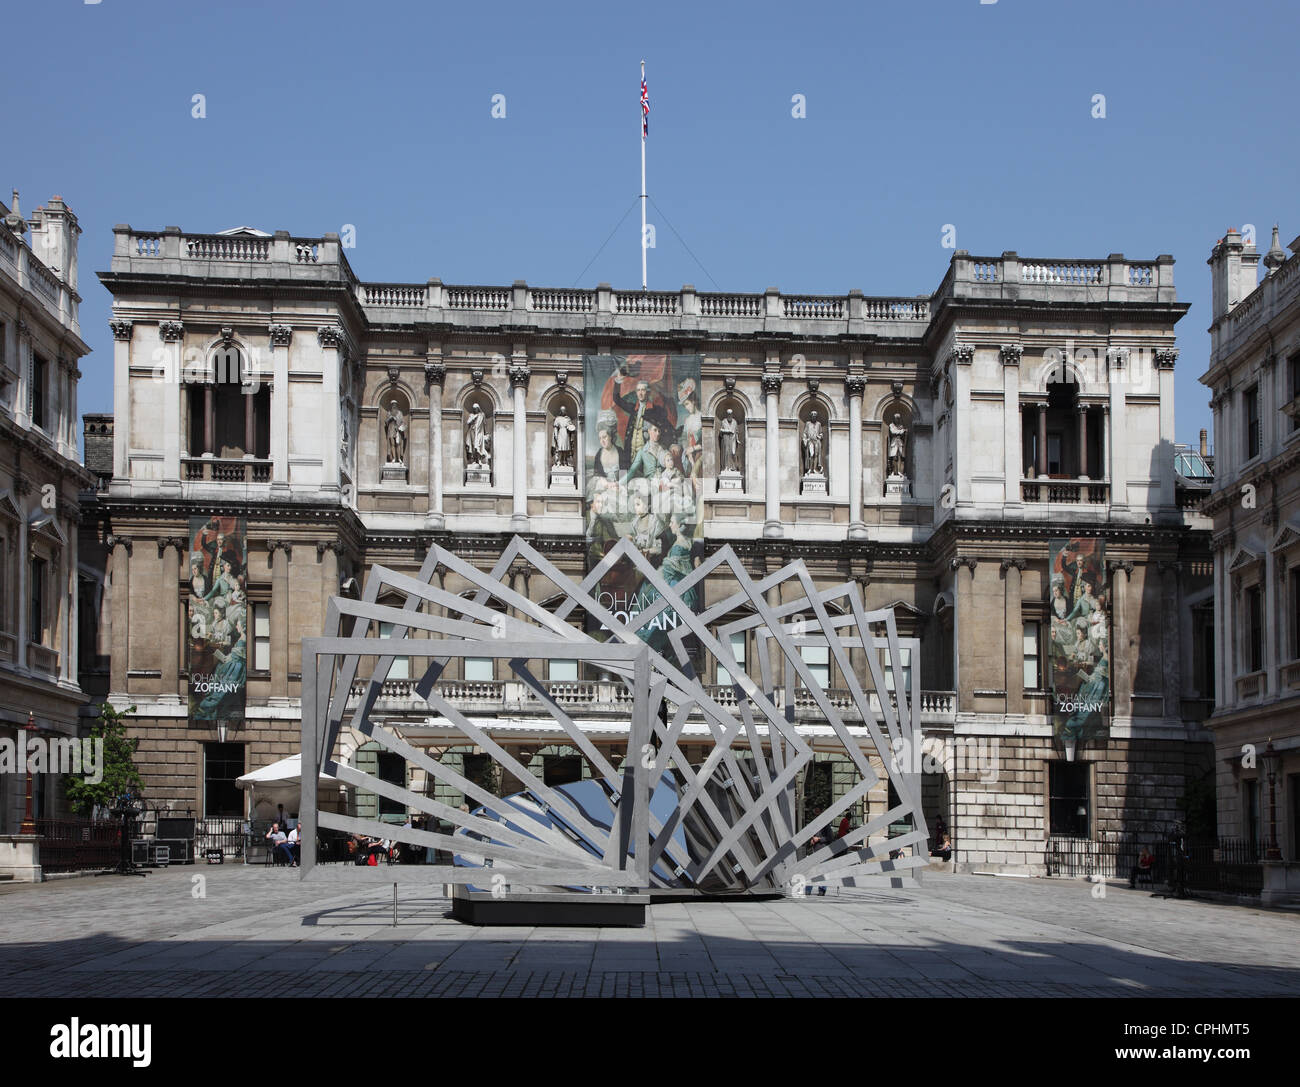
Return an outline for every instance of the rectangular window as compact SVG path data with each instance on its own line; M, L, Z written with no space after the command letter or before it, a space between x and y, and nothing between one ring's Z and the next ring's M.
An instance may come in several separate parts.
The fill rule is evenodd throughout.
M31 367L31 378L29 390L29 414L33 425L49 430L46 416L48 365L47 360L33 353Z
M406 764L402 755L386 751L376 751L377 777L382 781L405 789L406 783ZM378 815L382 819L386 816L406 817L406 807L401 802L379 795L378 800Z
M1256 672L1262 669L1263 626L1262 621L1262 597L1260 585L1252 585L1245 590L1245 652L1247 671Z
M204 817L239 816L244 813L245 793L236 783L236 779L245 773L245 745L238 743L204 743Z
M40 558L32 558L30 566L30 605L28 639L34 643L44 645L47 562Z
M252 666L254 671L269 672L271 659L270 647L269 602L255 602L253 606L253 651Z
M494 658L473 658L465 658L464 667L464 677L466 682L491 682L494 678L493 672Z
M1054 761L1049 764L1049 833L1053 836L1080 838L1090 838L1090 779L1088 763Z
M552 682L576 682L578 678L578 661L570 659L552 659L549 665L549 677Z
M729 639L731 651L738 667L738 676L745 673L746 653L746 639L744 633L732 633ZM719 662L717 669L717 683L721 686L728 686L735 682L731 672Z
M1054 476L1061 475L1064 471L1062 454L1063 444L1063 437L1061 432L1057 431L1048 432L1047 441L1047 470L1049 475Z
M388 674L388 679L410 679L410 666L409 657L395 657ZM379 622L380 638L392 638L394 624L389 622Z
M1023 626L1023 685L1026 690L1040 690L1040 625L1036 622L1025 622Z
M907 647L900 647L900 655L902 666L904 689L910 699L911 689L911 649ZM882 651L883 666L883 677L886 690L892 692L896 691L891 657L887 648Z
M800 650L800 656L818 685L825 690L830 687L829 649L827 646L802 646Z
M1288 572L1290 623L1288 643L1289 659L1294 660L1300 657L1300 567L1292 567Z
M1259 391L1257 385L1243 391L1243 413L1245 420L1245 458L1249 460L1259 455L1261 448L1259 405Z
M1290 430L1293 432L1300 428L1300 403L1296 403L1300 398L1300 353L1289 358L1288 365L1289 399L1291 403L1291 421Z
M1249 843L1257 846L1260 842L1260 788L1258 779L1252 779L1243 782L1243 831Z

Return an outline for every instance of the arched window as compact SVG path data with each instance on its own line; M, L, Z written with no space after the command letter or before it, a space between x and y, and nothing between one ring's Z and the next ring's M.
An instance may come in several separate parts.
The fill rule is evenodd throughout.
M220 347L212 353L206 381L187 386L185 401L187 416L188 456L192 458L207 456L223 460L269 459L270 407L270 389L245 363L239 347ZM186 478L205 478L201 471L188 470ZM255 470L254 481L260 481Z

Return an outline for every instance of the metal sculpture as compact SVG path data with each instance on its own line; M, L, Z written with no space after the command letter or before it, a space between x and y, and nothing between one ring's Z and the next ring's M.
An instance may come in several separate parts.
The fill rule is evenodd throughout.
M856 581L818 590L801 559L755 582L729 547L720 548L674 585L626 538L577 583L524 540L515 536L488 574L434 545L416 578L375 565L360 599L331 598L323 637L303 640L303 878L314 878L316 826L444 850L471 863L392 869L382 878L510 888L512 893L568 890L793 892L818 886L895 885L926 862L919 776L910 757L921 740L916 692L891 699L874 648L883 645L897 677L904 671L892 610L865 611ZM436 683L450 660L468 657L506 659L513 674L589 763L604 805L565 787L550 787L440 692ZM616 767L527 666L541 658L597 662L631 693L626 745ZM338 762L332 755L344 724L466 796L476 810L464 811ZM449 835L316 810L318 771L455 826ZM451 728L520 781L519 797L500 798L436 759L408 739ZM796 809L796 781L813 761L815 743L821 751L836 743L858 780L807 826ZM401 737L371 716L396 656L427 662L414 688L440 722L401 722ZM634 563L654 599L624 624L596 596L603 575L620 560ZM821 827L839 821L883 782L873 752L895 787L898 804L842 836L821 841ZM843 691L833 701L799 653L809 645L827 647L861 724L845 724ZM505 577L520 561L552 584L564 600L551 611L511 589ZM687 639L715 657L733 679L731 697L709 691L695 675ZM706 724L713 747L698 768L689 765L680 748L687 722ZM731 635L749 631L757 638L759 679L748 676L731 653ZM699 598L706 579L730 576L736 589L695 614L682 600ZM824 716L824 724L795 724L795 683ZM666 626L671 653L658 653L645 639L648 631ZM438 586L451 573L477 590L461 597ZM375 661L354 703L351 694L363 658ZM603 627L608 640L598 640L572 624L581 618ZM784 698L778 706L773 663L783 656ZM857 676L847 654L862 649L869 676ZM391 637L369 637L370 624L392 623ZM380 605L379 596L405 595L403 607ZM900 822L914 828L890 839L882 836ZM877 714L868 690L879 692Z

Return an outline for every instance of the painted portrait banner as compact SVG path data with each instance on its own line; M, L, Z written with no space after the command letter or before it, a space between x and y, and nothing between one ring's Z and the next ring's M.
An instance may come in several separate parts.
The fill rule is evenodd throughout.
M244 518L215 516L189 519L189 581L187 653L189 718L192 722L243 721L245 705L248 617L246 591L247 539Z
M1106 587L1104 541L1090 537L1051 541L1049 553L1049 608L1050 640L1049 661L1055 735L1070 749L1082 741L1107 735L1110 706L1110 604Z
M633 354L584 357L584 436L586 455L585 516L589 570L621 539L629 537L672 586L683 580L701 560L703 447L700 405L700 355ZM629 562L621 562L602 579L597 600L618 617L629 620L658 597L653 587L643 581ZM677 612L669 608L641 636L658 651L669 654L668 632L678 624ZM693 608L700 606L695 589L683 599Z

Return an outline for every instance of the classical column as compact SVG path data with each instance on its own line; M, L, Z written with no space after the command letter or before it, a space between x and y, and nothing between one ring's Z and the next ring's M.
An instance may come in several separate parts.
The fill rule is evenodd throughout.
M32 484L25 476L19 475L15 482L15 489L18 494L20 515L17 537L17 593L16 597L17 615L16 633L17 641L15 657L18 668L24 671L28 668L27 646L30 636L29 626L30 598L31 591L29 581L31 572L28 519L23 498L32 491Z
M1024 468L1021 429L1021 412L1019 396L1020 382L1020 364L1024 347L1019 343L1001 345L1000 351L1003 381L1004 473L1004 503L1016 507L1022 503L1022 493L1021 480Z
M1129 723L1132 713L1132 656L1129 645L1127 606L1127 590L1134 564L1127 560L1110 560L1108 564L1112 577L1113 638L1110 648L1111 675L1113 698L1113 721Z
M346 334L339 325L321 327L317 333L322 355L321 418L320 446L322 463L321 490L337 493L340 489L341 424L340 416L341 376L349 348Z
M511 531L527 531L529 527L527 504L528 481L527 472L526 393L531 372L524 352L516 350L513 356L509 374L513 397L513 437L512 441L513 465L513 506L511 522Z
M289 350L292 338L292 327L286 324L272 322L267 329L272 351L272 385L270 397L270 454L272 462L272 491L285 493L289 488L288 450L289 412Z
M1090 478L1087 451L1087 431L1088 409L1086 405L1080 404L1076 408L1077 422L1077 438L1079 454L1079 478L1084 479Z
M975 683L973 663L975 642L978 633L976 620L973 614L973 576L978 561L973 557L953 557L949 566L956 572L955 597L955 620L957 644L954 665L954 684L957 694L957 708L959 712L973 709L973 694ZM963 671L964 666L969 666L969 671Z
M124 486L129 476L128 452L130 433L130 376L129 372L132 325L130 320L114 318L109 321L114 339L114 416L115 420L113 443L113 483ZM21 357L21 338L18 351Z
M1022 558L1001 560L1000 570L1005 582L1005 669L1006 713L1011 714L1024 714L1023 675L1024 650L1022 608L1021 575L1028 563Z
M329 598L339 594L339 569L338 560L343 548L342 544L336 540L326 542L318 542L316 546L317 554L322 566L322 583L321 630L323 627Z
M971 413L971 379L975 346L968 344L958 344L953 347L951 358L954 395L952 414L956 430L953 454L956 491L956 503L958 507L968 507L972 504Z
M862 411L866 379L862 374L850 374L846 380L850 413L849 452L849 518L848 537L853 540L866 538L867 530L863 517L863 466Z
M272 592L270 606L270 650L271 694L272 698L286 698L288 694L289 650L289 614L292 604L289 598L288 581L288 567L292 548L288 540L276 539L268 543L272 567ZM351 629L344 629L342 633L350 637Z
M66 583L68 587L68 621L66 625L65 648L62 659L63 663L62 674L69 683L78 685L79 667L79 561L77 525L80 519L80 506L75 506L68 511L71 531L67 548L68 562ZM0 562L4 557L0 553Z
M215 455L216 451L214 447L214 385L210 380L206 380L204 386L204 447L203 454L208 455Z
M162 561L162 583L159 639L161 658L160 701L179 703L180 620L178 610L179 559L182 551L188 548L187 538L180 536L161 537L157 542L158 553Z
M1165 348L1154 351L1154 357L1160 398L1159 411L1159 438L1162 449L1171 450L1175 441L1174 414L1175 407L1174 368L1178 353L1177 349ZM1273 398L1271 394L1272 376L1269 366L1272 354L1265 356L1265 369L1260 382L1261 396L1261 426L1265 428L1261 435L1262 442L1267 442L1275 412L1271 408ZM1159 475L1159 506L1176 507L1176 496L1173 457L1171 453L1160 458Z
M1045 401L1041 401L1036 404L1038 410L1037 425L1038 436L1037 441L1037 464L1036 473L1039 478L1045 477L1048 473L1047 442L1047 415L1048 405Z
M1180 576L1182 564L1176 561L1161 560L1156 564L1161 577L1163 681L1164 718L1167 723L1176 724L1181 721L1182 676L1181 671L1182 657L1180 613L1181 609L1180 590Z
M162 386L162 417L161 421L163 454L162 475L163 487L174 494L179 494L181 478L180 451L184 443L181 434L181 403L184 369L183 347L184 327L182 321L167 320L159 322L158 333L168 360L166 369L167 377Z
M1110 500L1112 508L1126 508L1128 504L1127 477L1127 454L1126 399L1128 350L1123 348L1111 348L1107 352L1110 381L1109 388L1110 399L1109 468L1111 477L1110 484Z
M129 603L129 566L133 545L131 538L111 534L105 541L112 556L112 612L110 686L110 694L123 694L127 691Z
M1215 653L1212 665L1215 673L1215 711L1225 708L1229 701L1226 687L1228 671L1228 644L1224 639L1226 608L1227 553L1225 543L1216 539L1211 545L1214 567L1213 583L1214 601L1212 620Z
M426 357L424 372L429 401L428 452L428 508L425 521L426 529L440 530L444 527L443 490L442 398L446 369L441 359L441 347L430 345Z
M781 522L780 499L779 416L779 395L783 381L782 375L778 372L767 372L762 375L762 388L765 398L765 520L763 531L764 537L780 537L784 534Z

